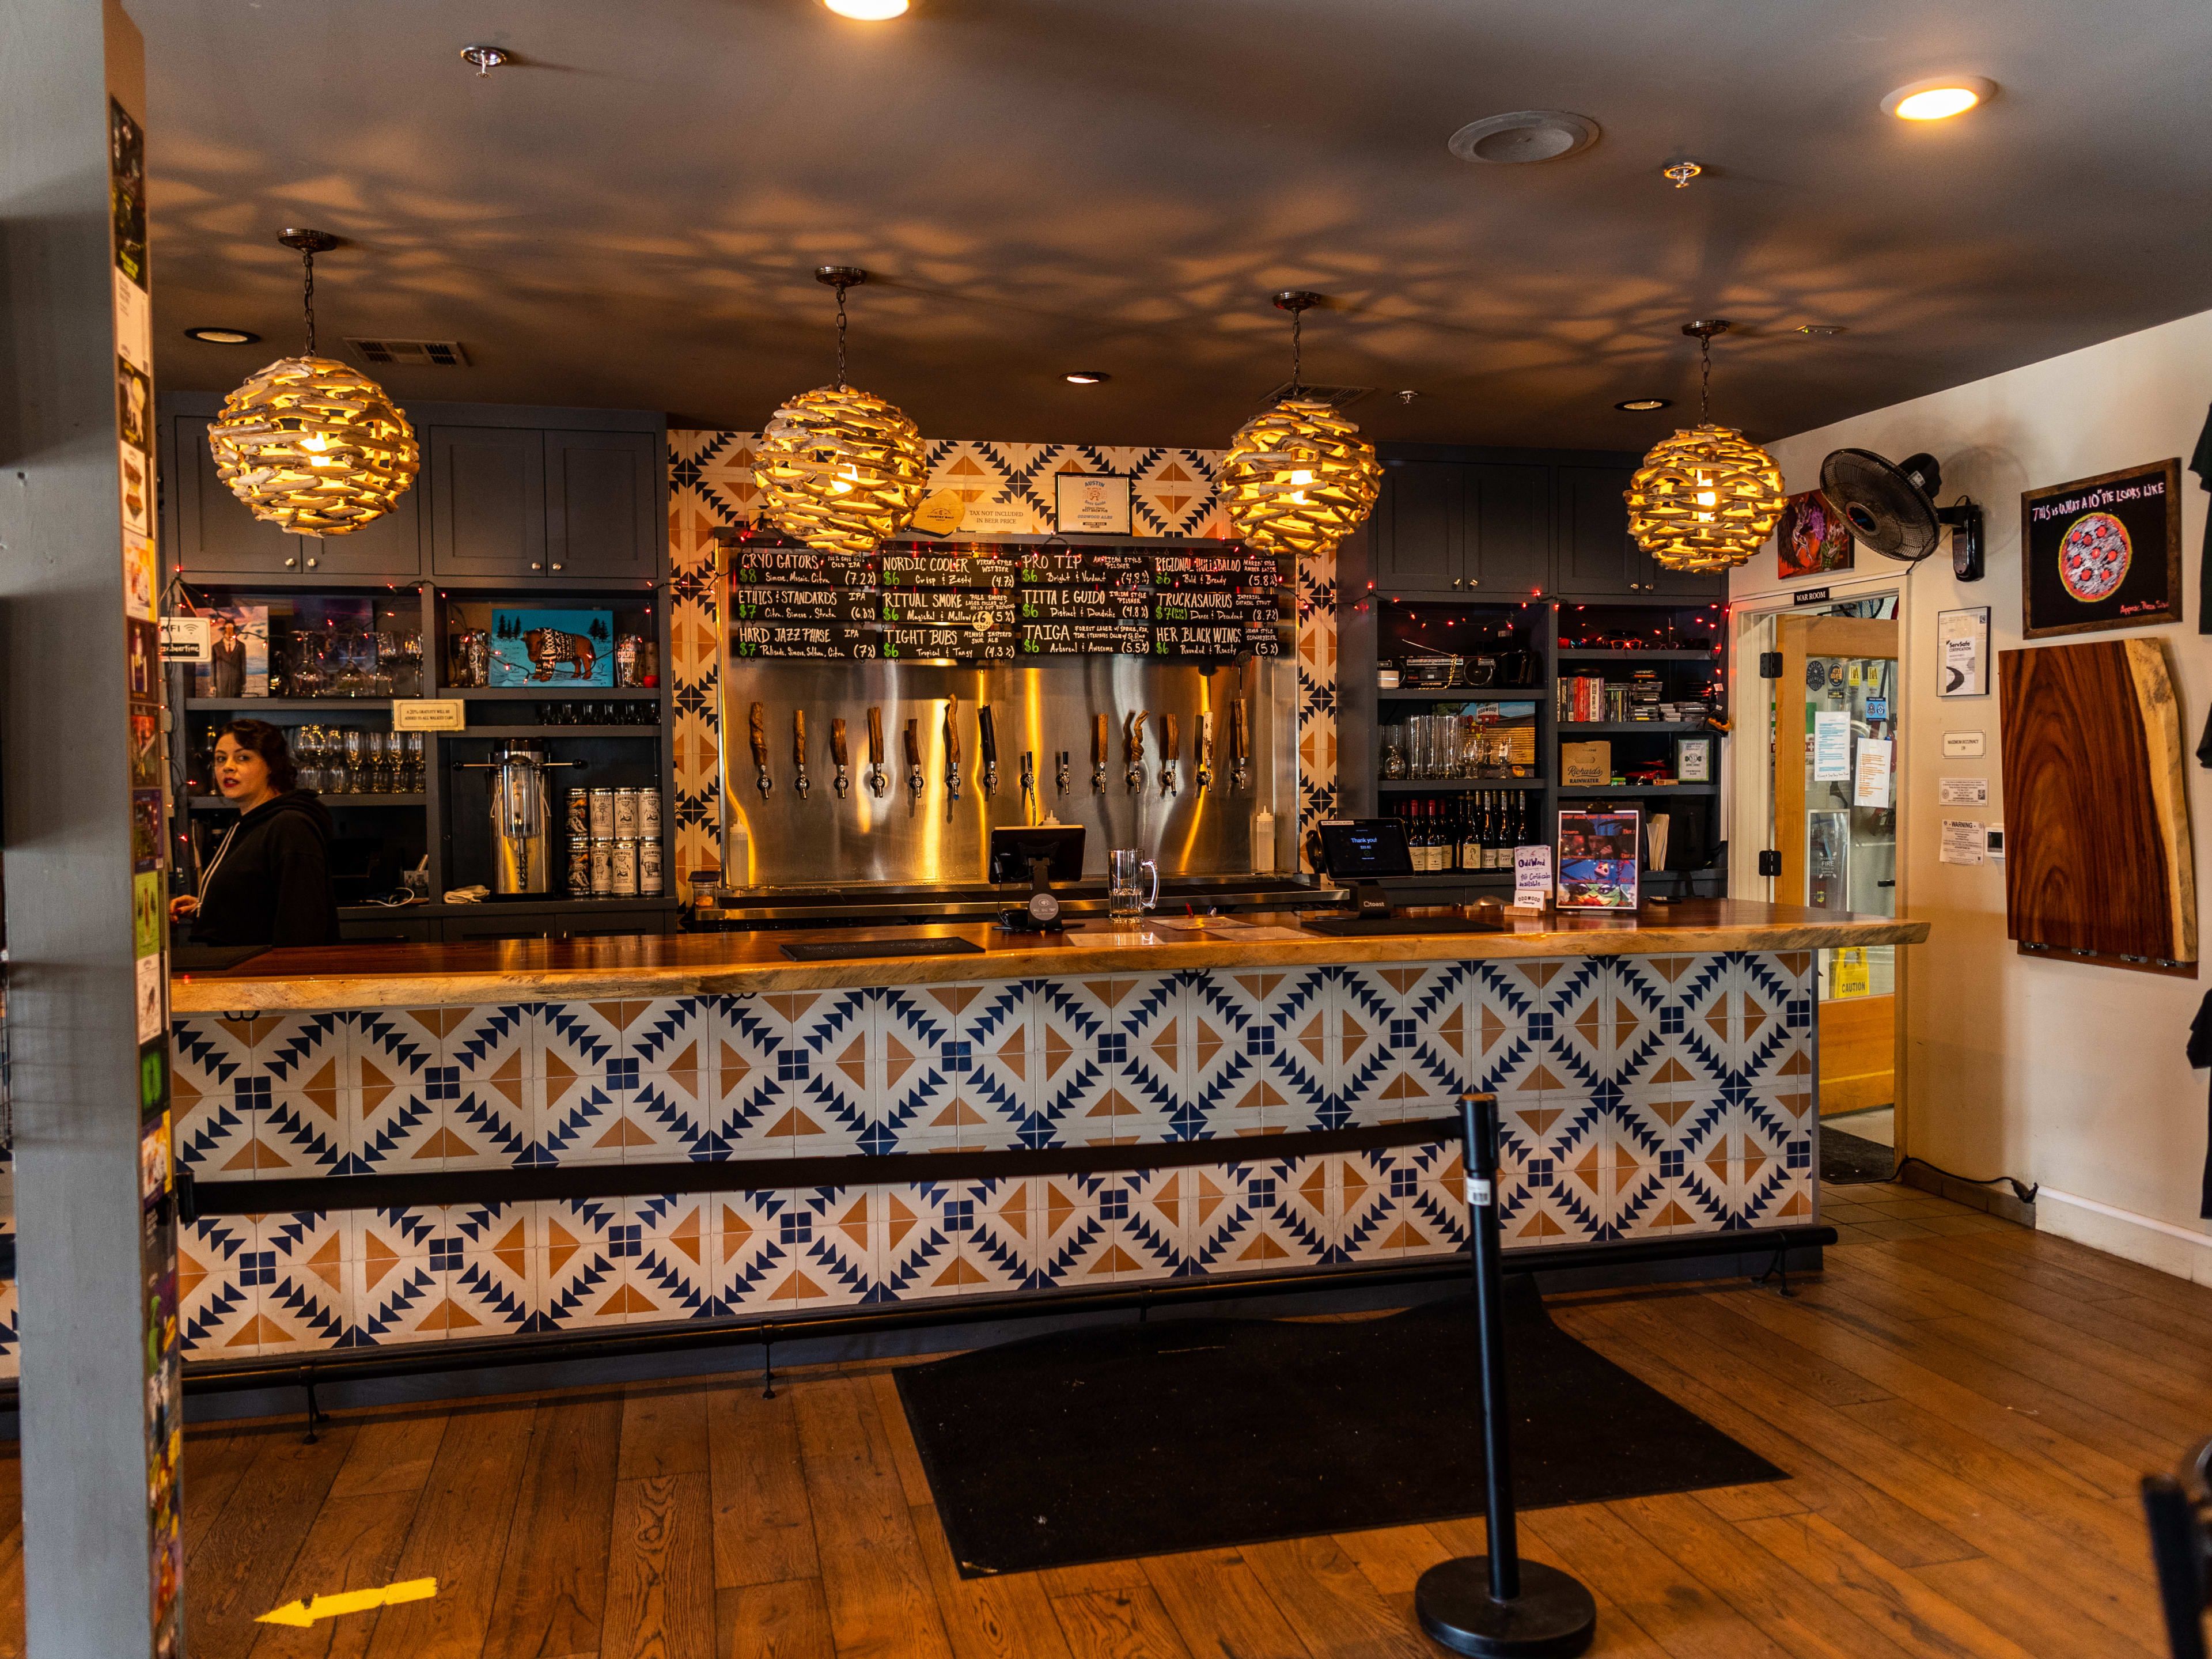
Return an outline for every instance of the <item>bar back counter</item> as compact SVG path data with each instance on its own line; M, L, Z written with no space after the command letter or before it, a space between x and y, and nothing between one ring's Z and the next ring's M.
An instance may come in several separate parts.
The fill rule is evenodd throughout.
M1444 1258L1463 1249L1456 1097L1472 1088L1497 1091L1504 1129L1504 1235L1521 1252L1691 1235L1758 1234L1817 1217L1812 951L1825 945L1917 943L1927 925L1711 900L1632 917L1522 917L1505 933L1334 939L1298 930L1293 915L1028 938L969 924L898 933L966 939L975 954L793 962L787 933L279 951L173 982L176 1164L187 1182L179 1302L195 1364L435 1342L544 1349L548 1335L799 1322L899 1304L958 1311L1109 1287L1341 1273Z

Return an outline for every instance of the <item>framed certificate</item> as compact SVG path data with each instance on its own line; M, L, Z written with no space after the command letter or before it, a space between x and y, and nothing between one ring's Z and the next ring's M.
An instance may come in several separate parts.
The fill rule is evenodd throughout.
M1678 783L1712 783L1712 739L1708 737L1678 737L1675 745L1675 775Z
M1939 611L1938 615L1938 645L1941 682L1936 695L1945 697L1981 696L1988 695L1988 663L1990 611L1989 606Z
M1054 474L1056 531L1061 534L1079 533L1125 535L1132 534L1132 479L1124 475Z

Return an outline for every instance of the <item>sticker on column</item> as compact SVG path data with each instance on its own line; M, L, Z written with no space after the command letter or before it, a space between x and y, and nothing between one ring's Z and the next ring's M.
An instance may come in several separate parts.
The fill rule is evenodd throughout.
M163 957L158 954L138 957L136 963L136 1040L143 1044L160 1037L163 1028L162 1003L164 986Z

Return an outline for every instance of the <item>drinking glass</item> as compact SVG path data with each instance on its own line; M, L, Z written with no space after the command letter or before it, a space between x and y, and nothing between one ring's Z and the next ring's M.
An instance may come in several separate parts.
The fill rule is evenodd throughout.
M404 734L405 739L407 778L404 793L422 793L425 789L425 734L420 731L410 731Z
M1112 849L1109 854L1109 919L1115 921L1133 921L1157 904L1158 894L1158 875L1155 861L1144 858L1139 849ZM1149 890L1140 883L1140 878L1149 875Z
M368 759L368 793L389 793L395 792L392 779L392 757L390 743L392 733L381 729L372 729L364 734Z
M344 780L341 793L365 793L368 787L364 774L366 757L366 732L359 727L346 727L342 733Z
M1407 775L1405 727L1399 723L1382 727L1379 775L1385 780L1403 780Z

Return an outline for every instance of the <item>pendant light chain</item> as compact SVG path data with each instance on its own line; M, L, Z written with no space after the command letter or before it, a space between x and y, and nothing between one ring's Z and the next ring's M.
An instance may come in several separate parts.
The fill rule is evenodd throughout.
M842 283L836 284L837 346L836 386L842 390L847 384L847 337L848 321L845 301L847 284Z
M303 306L306 336L306 356L312 357L316 354L316 330L313 301L314 285L313 267L314 250L311 245L302 248L303 274Z
M1291 397L1297 397L1303 392L1302 370L1302 327L1303 310L1292 310L1293 336L1293 374L1291 391Z
M1705 334L1700 336L1701 353L1701 380L1699 424L1707 424L1710 387L1711 355L1711 335Z

